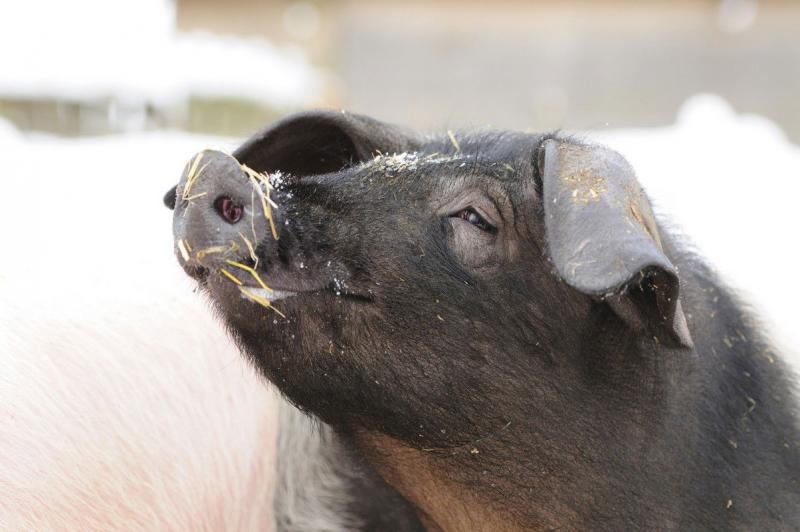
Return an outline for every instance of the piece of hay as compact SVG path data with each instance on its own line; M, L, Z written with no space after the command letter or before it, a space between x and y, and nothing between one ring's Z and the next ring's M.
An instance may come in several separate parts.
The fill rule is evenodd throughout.
M206 191L199 193L186 198L186 201L191 201L193 200L207 195L209 193Z
M267 286L261 278L257 271L253 268L244 264L235 261L229 260L224 261L230 265L241 269L249 273L256 281L262 288L270 292L273 292L273 290Z
M224 275L230 279L232 281L239 286L243 286L243 282L241 281L232 274L223 268L220 268L219 271Z
M279 238L272 214L272 208L278 208L277 204L274 203L269 196L273 188L267 176L256 171L244 164L240 164L243 171L248 175L255 190L258 194L261 202L265 217L269 223L272 235L275 240L278 240ZM262 183L266 189L266 194L261 187Z
M239 235L245 243L248 249L251 258L254 262L254 268L258 269L257 268L259 259L255 252L255 248L251 242L240 232L238 232Z
M184 243L184 239L179 239L177 245L177 246L184 261L186 262L190 260L190 255L188 250L187 249L187 245L189 244Z
M460 146L452 130L448 130L447 133L450 140L452 144L456 150L456 152L460 152L461 150Z
M197 179L210 162L207 162L198 172L197 168L204 155L204 152L200 152L195 158L190 168L182 194L182 198L184 201L188 201L190 194L192 188Z
M274 311L279 315L284 318L286 318L286 316L271 304L269 300L258 295L250 292L243 287L239 287L240 292L248 298L258 303L266 308L270 309Z
M231 240L228 246L219 245L217 246L213 246L199 250L195 253L195 257L198 262L202 264L202 261L207 255L219 253L232 253L238 251L240 248L239 244L235 241Z

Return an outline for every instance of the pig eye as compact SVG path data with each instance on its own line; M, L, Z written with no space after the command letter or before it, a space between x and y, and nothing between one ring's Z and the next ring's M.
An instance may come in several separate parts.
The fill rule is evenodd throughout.
M471 206L454 214L452 217L460 218L468 222L483 231L493 234L497 231L496 227L490 224L476 211Z

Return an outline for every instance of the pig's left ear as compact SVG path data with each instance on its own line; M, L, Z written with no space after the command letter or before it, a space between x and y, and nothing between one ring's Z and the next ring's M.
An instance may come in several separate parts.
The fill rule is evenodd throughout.
M603 147L581 145L558 140L546 140L538 153L543 195L546 235L550 256L560 277L568 284L581 292L605 301L632 328L655 337L659 342L672 347L692 347L692 341L679 299L679 280L677 270L664 253L651 207L628 162L619 154Z
M317 110L291 115L255 134L232 154L236 159L256 170L270 172L279 170L296 176L318 175L337 171L347 166L368 160L378 153L397 153L416 149L420 144L419 138L412 133L394 125L384 123L364 116L343 111L327 110Z

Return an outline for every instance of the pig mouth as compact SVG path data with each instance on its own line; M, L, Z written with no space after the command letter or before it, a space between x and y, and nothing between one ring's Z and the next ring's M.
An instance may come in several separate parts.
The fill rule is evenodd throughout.
M302 293L315 292L318 290L302 291L276 290L269 290L259 287L243 286L241 290L265 299L271 302L282 300ZM248 295L242 292L241 297L248 300Z
M330 294L345 299L362 302L373 302L373 297L361 293L343 289L334 283L328 285L320 288L303 290L297 290L275 289L268 290L261 287L249 286L244 286L240 287L240 291L245 291L252 295L255 295L271 302L277 301L300 295L323 294ZM247 294L242 293L241 298L248 299Z
M204 276L198 279L200 286L220 301L237 307L241 304L251 303L257 306L266 303L270 305L275 302L299 298L304 299L309 296L331 296L358 303L371 303L375 300L370 293L364 293L345 286L338 280L319 280L315 282L298 282L295 286L287 287L273 285L270 279L265 277L262 284L255 284L251 281L240 284L233 283L230 279L220 274L206 272ZM285 284L291 284L288 279L283 279Z

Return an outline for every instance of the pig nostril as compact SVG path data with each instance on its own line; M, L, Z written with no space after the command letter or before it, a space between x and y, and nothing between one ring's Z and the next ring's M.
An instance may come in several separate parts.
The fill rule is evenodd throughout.
M233 199L227 196L219 196L214 202L214 207L223 219L232 224L237 223L241 218L243 210L243 207L234 203Z

